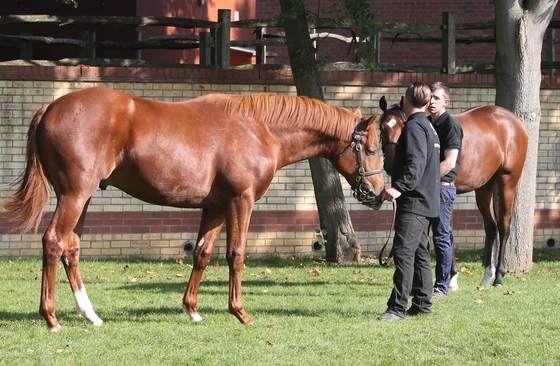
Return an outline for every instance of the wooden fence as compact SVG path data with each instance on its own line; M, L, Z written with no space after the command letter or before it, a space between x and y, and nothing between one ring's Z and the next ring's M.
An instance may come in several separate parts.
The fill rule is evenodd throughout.
M230 68L230 47L254 47L256 54L256 67L269 68L283 67L283 65L266 65L266 46L287 44L283 32L267 33L267 28L281 29L282 25L278 19L230 21L231 10L219 10L217 22L195 19L156 17L81 16L25 15L0 15L0 24L33 23L49 23L61 26L74 25L119 26L145 27L150 26L169 26L199 30L198 35L170 35L129 42L120 42L107 40L96 41L95 32L85 31L80 33L80 39L56 38L26 35L0 35L0 47L18 47L20 51L20 59L0 63L17 65L34 64L45 64L37 60L31 60L33 43L75 45L78 49L78 58L62 59L54 63L60 65L127 66L142 66L149 67L170 66L170 63L148 62L137 59L116 60L96 58L96 48L130 49L138 50L147 49L200 49L200 65L171 64L174 66ZM466 23L456 23L455 13L443 13L441 24L372 23L378 33L370 39L379 50L380 42L421 42L440 43L442 47L441 67L393 64L380 62L376 63L376 69L380 71L454 73L493 72L494 67L492 63L457 66L455 48L457 43L495 42L494 36L461 36L459 32L473 30L493 30L494 22ZM330 19L310 18L309 23L312 38L330 37L346 43L356 42L356 38L339 36L331 32L316 32L325 29L351 29L356 27L350 20L343 21ZM555 28L560 28L560 22L553 21L549 26L544 44L545 59L540 67L553 71L560 67L560 63L555 61L555 45L560 43L554 36ZM245 40L230 40L231 28L245 28L254 30L255 39ZM359 65L346 63L334 63L326 66L332 68L359 68ZM380 37L386 32L398 34L393 37ZM422 36L399 36L411 33Z

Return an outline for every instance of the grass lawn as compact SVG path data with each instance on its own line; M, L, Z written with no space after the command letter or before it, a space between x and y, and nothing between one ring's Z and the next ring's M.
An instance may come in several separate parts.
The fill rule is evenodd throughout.
M560 250L544 249L534 251L534 266L529 274L520 276L506 275L503 288L477 288L484 272L475 252L459 253L462 272L459 278L460 290L441 300L434 300L433 317L407 318L403 321L391 323L379 322L376 317L384 312L392 286L393 267L383 268L374 260L365 259L362 263L353 265L328 265L319 257L272 257L246 260L243 287L245 309L255 322L255 326L243 326L227 312L228 271L225 259L212 259L201 286L198 307L204 320L202 324L193 324L182 310L181 301L190 273L189 263L130 260L114 261L81 261L81 269L89 296L97 313L105 322L104 327L94 327L75 314L75 303L61 265L57 282L57 315L63 327L63 332L50 333L38 311L41 283L41 259L0 259L0 365L322 365L556 365L560 363L560 285L559 268Z

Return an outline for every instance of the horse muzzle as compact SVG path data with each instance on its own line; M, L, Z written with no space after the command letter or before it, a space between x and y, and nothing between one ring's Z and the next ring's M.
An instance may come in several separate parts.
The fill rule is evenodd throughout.
M354 198L355 198L362 204L375 210L379 210L382 204L381 195L376 195L374 191L373 186L368 182L360 178L352 189Z

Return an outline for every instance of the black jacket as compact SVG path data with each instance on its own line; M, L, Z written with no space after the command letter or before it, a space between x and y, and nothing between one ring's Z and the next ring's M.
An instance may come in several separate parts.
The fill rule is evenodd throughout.
M439 213L440 160L439 138L431 123L422 111L409 116L404 126L396 147L392 176L392 187L398 190L402 194L397 200L397 209L403 212L409 212L427 217L437 217Z

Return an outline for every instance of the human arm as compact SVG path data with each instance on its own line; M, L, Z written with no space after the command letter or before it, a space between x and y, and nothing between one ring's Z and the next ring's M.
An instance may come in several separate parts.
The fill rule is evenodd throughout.
M391 186L402 194L408 192L415 190L420 181L426 166L427 158L427 142L426 131L418 123L407 122L403 130L399 142L399 161L392 166L397 167L396 175L393 173L394 179Z
M453 148L449 148L444 151L444 159L440 164L440 176L442 177L446 175L448 173L456 166L459 150L460 149Z

